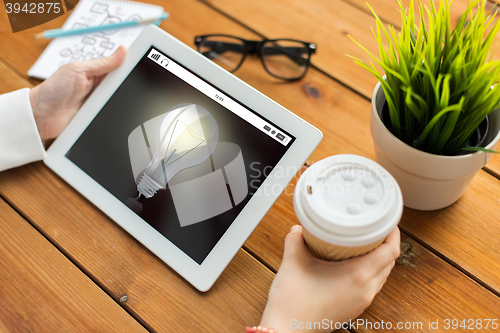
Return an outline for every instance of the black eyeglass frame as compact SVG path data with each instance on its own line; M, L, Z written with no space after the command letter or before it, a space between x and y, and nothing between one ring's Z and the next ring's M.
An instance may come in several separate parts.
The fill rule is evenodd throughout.
M237 39L243 42L244 50L243 56L238 65L232 70L230 72L234 72L240 68L247 55L252 54L258 54L262 64L267 73L276 78L288 81L297 81L304 77L310 65L310 59L312 54L316 53L317 45L314 43L305 42L300 40L283 38L275 39L249 40L230 35L220 34L210 34L206 35L195 36L194 43L197 46L198 52L201 52L200 46L204 40L209 37L227 37ZM306 47L308 56L305 60L304 66L305 68L303 72L299 77L289 78L278 76L269 71L265 64L263 51L264 51L263 45L268 42L276 42L279 41L288 41L302 43Z

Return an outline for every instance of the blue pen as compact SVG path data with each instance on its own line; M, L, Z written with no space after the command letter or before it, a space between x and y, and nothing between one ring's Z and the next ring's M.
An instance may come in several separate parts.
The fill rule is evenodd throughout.
M49 39L59 37L63 37L68 36L85 34L107 30L110 30L122 28L131 27L144 24L154 23L158 25L161 21L166 20L169 16L168 12L163 12L159 17L136 20L110 24L83 28L77 29L69 29L71 30L60 29L48 30L34 35L33 39L44 38Z

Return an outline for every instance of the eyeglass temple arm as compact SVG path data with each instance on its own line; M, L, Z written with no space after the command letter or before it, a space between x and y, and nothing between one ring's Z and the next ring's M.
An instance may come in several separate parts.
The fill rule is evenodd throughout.
M264 55L285 55L296 63L300 65L304 65L308 59L301 57L301 55L310 53L310 49L303 47L290 47L276 46L271 47L266 47L264 50ZM316 51L313 48L312 51Z
M244 45L240 44L234 43L215 41L204 41L203 46L210 48L220 54L224 52L231 51L240 53L244 53L245 51Z

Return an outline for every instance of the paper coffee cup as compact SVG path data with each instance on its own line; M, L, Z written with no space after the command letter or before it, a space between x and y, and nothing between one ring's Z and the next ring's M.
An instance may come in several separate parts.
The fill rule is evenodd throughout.
M403 201L401 191L396 181L387 171L374 161L357 155L336 155L324 159L310 166L301 176L295 188L293 201L296 214L303 227L303 233L306 244L312 255L318 258L326 260L341 260L361 255L371 251L381 244L400 221L403 209Z

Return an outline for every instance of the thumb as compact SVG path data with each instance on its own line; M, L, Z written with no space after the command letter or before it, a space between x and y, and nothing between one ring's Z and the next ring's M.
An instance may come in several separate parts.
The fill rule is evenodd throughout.
M303 240L302 227L299 225L294 225L291 229L289 234L288 234L285 239L284 252L283 261L294 260L302 260L305 258L309 257L304 239Z
M105 58L98 59L92 60L85 62L85 66L92 76L100 76L108 73L120 66L124 59L126 54L126 50L124 46L120 46L113 54Z

